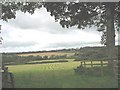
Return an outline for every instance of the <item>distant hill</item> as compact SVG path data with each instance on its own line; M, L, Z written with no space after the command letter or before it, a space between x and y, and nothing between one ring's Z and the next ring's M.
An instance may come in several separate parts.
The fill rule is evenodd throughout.
M56 56L65 55L69 57L70 56L73 58L84 59L88 58L89 59L94 59L103 58L107 58L107 53L105 45L104 47L99 47L101 46L97 47L85 47L79 48L65 49L56 50L44 51L38 51L24 52L16 53L17 55L22 56L43 56L41 57L46 56L48 56L49 57L53 55ZM120 46L116 46L116 58L118 55L118 48L120 48Z
M82 51L86 52L87 51L93 51L97 50L97 51L101 50L105 50L106 47L105 46L103 47L97 46L99 47L95 46L97 47L84 47L78 48L64 49L54 50L44 51L46 50L42 51L35 51L23 52L9 53L10 54L31 54L44 53L53 53L51 52L55 53L58 52L61 53L59 52L64 53L62 52L67 53L73 53ZM117 49L120 49L120 45L118 46L116 46L116 50L120 51Z
M107 58L106 47L81 47L83 48L72 49L74 48L70 49L63 49L59 50L43 51L39 51L25 52L9 53L3 53L2 58L3 63L8 64L6 65L11 64L24 64L31 61L40 60L38 61L43 60L51 60L60 59L64 60L68 59L66 60L73 59L74 61L87 60L107 60ZM118 56L120 56L120 55L117 55L120 53L120 52L118 52L120 48L120 46L116 46L116 51L115 55L116 53L115 59L118 59Z

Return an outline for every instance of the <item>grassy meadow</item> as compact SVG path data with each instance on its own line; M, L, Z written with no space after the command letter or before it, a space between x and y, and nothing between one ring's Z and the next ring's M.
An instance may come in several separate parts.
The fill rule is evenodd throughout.
M4 60L3 60L8 67L10 72L12 72L14 76L15 88L116 88L118 87L118 83L117 80L113 74L113 72L108 66L108 61L107 61L102 52L100 52L103 54L96 53L97 52L96 49L88 48L84 50L81 49L81 50L74 49L76 50L67 50L47 52L34 52L22 53L18 53L14 55L5 54L4 56ZM83 63L83 67L85 63L86 63L83 73L79 72L80 73L76 73L76 70L79 69L79 65L81 64L81 60ZM101 65L101 59L104 64ZM96 64L92 66L91 63ZM87 59L86 57L87 55Z
M113 77L115 76L109 75L109 71L107 72L106 70L106 73L108 73L101 77L101 76L92 75L86 74L87 75L81 74L79 74L79 75L74 72L74 68L75 68L80 65L80 62L76 61L69 61L71 62L57 63L52 63L40 64L36 64L18 65L11 65L7 67L9 67L9 71L13 73L14 74L15 88L114 88L118 87L117 84L117 80ZM97 63L99 62L94 62ZM89 66L88 68L90 68Z

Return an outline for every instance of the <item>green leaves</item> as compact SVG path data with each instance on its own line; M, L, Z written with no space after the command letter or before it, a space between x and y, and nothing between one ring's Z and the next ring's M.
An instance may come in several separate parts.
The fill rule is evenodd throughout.
M9 20L7 19L15 19L16 17L16 11L20 10L21 11L25 13L27 12L31 14L34 14L34 11L38 8L39 10L42 6L42 3L38 2L23 2L25 3L21 2L16 3L14 2L7 2L3 4L2 5L2 20L7 21Z
M91 25L95 25L95 26L99 27L101 23L104 24L105 24L106 20L105 20L107 16L106 15L106 9L107 1L106 3L98 2L68 2L70 3L64 2L23 2L25 3L21 2L16 3L14 2L7 2L2 4L2 18L4 21L8 21L8 19L15 19L16 17L16 11L19 10L20 10L25 13L27 12L31 14L35 14L34 13L36 9L40 9L43 5L47 10L47 11L51 13L50 15L55 17L55 21L60 23L62 27L67 27L78 26L78 28L92 27L91 26ZM115 19L114 17L115 25L116 29L118 29L119 26L120 28L120 2L118 3L116 3L115 10Z
M62 27L64 28L68 28L73 26L77 26L79 29L83 29L87 27L95 26L99 27L103 26L107 26L106 25L107 22L108 16L110 20L111 19L107 13L106 14L107 8L106 10L107 6L109 6L107 2L68 2L70 3L64 2L23 2L25 3L21 2L16 3L14 2L7 2L2 4L2 20L7 21L9 20L7 19L15 19L16 17L16 11L19 10L20 10L25 13L27 12L31 14L31 15L34 14L35 10L38 9L39 9L43 6L45 7L48 12L50 12L50 15L53 16L54 16L56 22L59 22ZM114 15L114 23L115 29L119 31L120 29L120 2L118 3L111 3L110 7L113 7L115 10ZM102 36L103 41L101 41L101 43L105 42L103 38L104 37L104 33ZM115 4L115 8L114 7Z
M106 24L106 20L107 16L106 13L106 9L107 1L106 3L98 2L97 3L95 2L89 3L91 2L72 2L68 3L62 2L59 3L55 2L49 2L44 3L44 7L48 10L47 11L51 13L52 14L50 15L55 17L55 21L61 22L60 23L62 27L66 27L67 25L67 27L78 26L78 28L92 27L91 26L93 25L99 27L100 27L101 24ZM118 17L120 13L115 13L116 17L115 16L114 20L116 23L116 29L119 25L118 26L119 21L118 23L119 18ZM115 10L116 8L117 12L119 11L120 5L117 4L119 3L115 3L116 5Z

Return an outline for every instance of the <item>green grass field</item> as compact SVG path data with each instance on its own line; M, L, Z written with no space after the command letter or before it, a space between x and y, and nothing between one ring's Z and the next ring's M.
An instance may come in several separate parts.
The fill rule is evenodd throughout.
M39 62L37 63L42 62L47 62L48 63L54 61L66 61L71 62L75 60L73 59L53 59L51 60L37 60L27 62L29 63L35 63Z
M15 86L15 88L113 88L118 87L117 85L117 81L113 76L109 75L109 74L102 77L101 76L85 75L79 75L75 73L73 69L79 66L80 62L75 61L77 62L73 62L57 63L40 64L16 65L7 66L9 67L9 71L13 72L14 76Z

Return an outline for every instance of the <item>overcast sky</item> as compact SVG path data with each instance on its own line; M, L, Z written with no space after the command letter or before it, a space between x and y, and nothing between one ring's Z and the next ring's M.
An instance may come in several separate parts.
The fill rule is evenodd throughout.
M34 51L51 50L55 49L72 48L78 48L88 46L101 46L100 42L102 33L98 32L95 27L89 28L82 30L75 28L75 27L67 29L62 28L59 23L55 22L54 17L51 17L49 13L43 8L39 9L37 9L33 15L31 15L27 13L23 13L19 11L18 10L16 19L9 20L9 22L1 21L0 22L1 26L2 24L2 32L3 42L2 47L0 47L1 52L17 52L30 51ZM116 38L116 44L118 39L118 35Z

